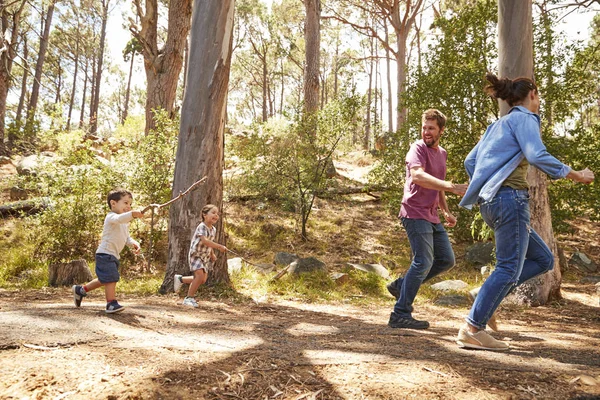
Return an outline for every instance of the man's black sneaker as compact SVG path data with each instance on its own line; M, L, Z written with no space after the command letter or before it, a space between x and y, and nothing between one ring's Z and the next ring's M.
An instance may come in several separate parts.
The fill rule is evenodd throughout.
M427 321L423 321L417 320L413 318L403 318L392 312L389 319L388 326L392 328L418 329L425 329L429 328L429 324Z
M386 287L389 293L397 300L398 300L400 296L400 292L403 280L403 278L399 278L394 281L388 284Z

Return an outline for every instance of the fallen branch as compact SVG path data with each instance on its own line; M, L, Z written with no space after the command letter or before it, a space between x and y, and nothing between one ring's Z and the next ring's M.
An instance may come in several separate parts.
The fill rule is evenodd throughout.
M288 272L291 265L292 264L288 264L285 268L275 275L271 280L272 281L274 281L278 280Z
M38 213L44 210L49 207L48 200L49 199L44 198L40 199L36 199L19 201L0 206L0 218L15 217L26 215L33 215Z

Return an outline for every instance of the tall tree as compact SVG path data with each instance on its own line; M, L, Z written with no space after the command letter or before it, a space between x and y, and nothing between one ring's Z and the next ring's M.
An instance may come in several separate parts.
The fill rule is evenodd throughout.
M165 293L173 290L173 277L175 273L184 273L188 268L188 255L190 240L196 227L201 221L201 206L211 203L222 209L223 186L222 175L224 160L224 129L225 125L227 96L232 50L234 11L234 0L195 0L190 42L189 66L182 110L173 187L173 193L179 193L204 176L208 178L201 190L196 190L171 206L170 211L169 238L169 253L166 273L160 292ZM229 283L226 258L223 254L216 262L209 276L209 283ZM217 227L217 242L224 243L223 223L221 219Z
M50 0L45 15L40 16L43 24L42 34L40 38L40 42L33 84L27 110L27 119L25 129L27 135L33 135L33 125L38 104L39 94L44 64L48 47L50 32L55 5L55 0Z
M18 43L19 31L21 15L27 0L22 0L18 2L10 4L6 4L6 0L0 0L0 155L5 154L7 150L5 147L5 125L6 103L11 80L11 76L12 64L15 57Z
M320 0L304 0L306 13L304 34L306 47L305 54L304 91L304 112L310 116L319 110L319 94L320 84L319 80L320 58L320 26L321 4Z
M532 4L531 0L521 0L516 2L511 0L498 0L499 76L513 79L522 76L534 78L533 59L533 39ZM561 273L557 255L557 248L553 233L550 207L548 197L546 175L535 168L530 168L527 179L530 185L531 207L531 225L540 235L555 255L555 266L553 270L535 278L518 287L516 293L522 295L527 303L535 306L542 305L561 297L560 292ZM511 109L506 102L500 100L500 107L501 115L505 115Z
M402 97L407 83L408 49L408 41L410 33L415 25L416 18L423 9L424 0L375 0L368 2L357 0L338 0L338 7L344 8L351 7L355 8L366 14L370 14L379 19L384 27L391 26L395 35L395 45L390 44L385 34L383 36L370 24L361 24L349 20L332 9L333 15L327 18L335 18L350 25L358 32L367 36L376 37L384 49L388 49L393 55L396 61L397 67L396 79L397 83L397 91L396 95L399 109L396 118L396 128L400 129L407 116L407 110L402 105Z
M145 130L147 134L155 126L153 118L153 109L163 109L171 114L174 109L174 103L176 96L179 77L183 64L183 55L188 34L190 30L190 18L192 11L191 0L169 0L166 39L163 45L159 44L159 35L158 31L159 17L158 0L133 0L137 15L140 21L140 27L130 19L130 30L134 37L141 43L147 81L146 106L145 105L146 125Z
M90 111L90 134L97 134L98 118L98 113L100 94L101 81L106 37L106 33L110 0L100 0L101 10L101 28L99 45L98 49L96 65L97 69L95 73L95 84L93 88Z

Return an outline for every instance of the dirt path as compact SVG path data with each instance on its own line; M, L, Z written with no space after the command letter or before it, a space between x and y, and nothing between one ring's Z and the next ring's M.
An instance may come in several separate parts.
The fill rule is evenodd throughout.
M94 294L87 298L80 309L74 309L68 289L28 292L0 292L0 399L160 399L184 398L201 399L403 399L583 399L600 398L600 385L586 385L584 374L600 380L600 319L597 298L591 285L565 286L565 300L558 306L521 310L501 309L500 316L503 331L500 335L511 342L512 350L508 353L460 350L453 341L466 309L449 309L426 304L418 306L418 316L430 320L433 327L425 332L389 329L386 325L391 306L363 307L286 302L256 303L250 300L241 304L216 301L201 301L199 310L177 306L177 297L122 297L129 309L111 316L104 315L101 295Z

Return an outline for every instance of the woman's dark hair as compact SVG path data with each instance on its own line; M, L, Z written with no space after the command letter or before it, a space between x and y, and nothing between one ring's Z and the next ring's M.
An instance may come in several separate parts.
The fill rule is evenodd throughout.
M538 89L533 80L525 77L520 77L515 79L503 78L498 78L494 73L486 73L486 80L490 83L484 88L485 92L495 98L499 98L506 101L511 107L520 104L529 95L530 91L534 90L537 92Z

